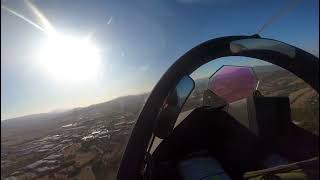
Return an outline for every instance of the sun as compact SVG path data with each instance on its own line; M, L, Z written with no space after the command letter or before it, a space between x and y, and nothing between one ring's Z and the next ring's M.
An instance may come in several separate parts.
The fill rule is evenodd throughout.
M99 72L101 66L101 62L100 51L90 39L86 38L77 38L56 33L53 33L48 36L46 43L43 44L39 50L38 57L38 61L44 71L52 78L60 82L73 83L81 83L95 80Z

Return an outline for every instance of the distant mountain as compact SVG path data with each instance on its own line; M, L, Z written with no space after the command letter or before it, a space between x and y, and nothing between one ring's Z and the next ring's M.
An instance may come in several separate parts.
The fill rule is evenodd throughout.
M289 76L293 78L297 78L294 74L278 66L274 65L266 65L262 66L256 66L253 68L255 73L259 79L264 79L277 78L285 76Z
M28 115L15 118L7 119L3 120L0 125L7 125L12 123L13 122L28 121L28 123L36 122L39 120L43 121L50 120L61 117L61 116L70 115L70 113L75 112L81 113L82 112L86 112L89 110L94 110L101 113L104 112L109 111L112 109L111 108L117 111L121 108L128 108L127 106L142 104L146 97L147 97L148 93L143 93L145 94L134 95L130 95L117 98L114 99L109 101L97 104L95 104L85 107L81 107L75 108L68 110L56 110L51 112Z
M96 117L106 116L113 113L122 114L129 114L138 115L138 113L142 107L148 95L146 92L145 94L133 95L126 96L117 98L107 102L92 105L87 107L77 108L61 112L55 112L36 114L10 119L5 120L1 122L1 141L8 138L17 137L21 137L24 141L23 137L27 134L29 138L36 138L44 135L42 134L47 134L63 125L77 122L83 120L84 118L88 119L92 119Z
M253 68L256 73L263 73L275 71L286 71L286 70L278 66L274 65L264 65L260 66L256 66Z
M116 111L117 112L124 112L129 111L127 112L137 113L140 109L144 103L149 93L143 93L145 94L133 95L132 95L120 97L110 101L102 103L89 106L86 108L81 109L85 111L92 110L96 111L94 112L104 113L108 113Z
M39 123L41 121L46 121L55 119L66 115L70 113L70 112L66 111L68 112L56 112L44 113L28 115L20 117L9 119L8 119L1 121L1 129L3 129L15 127L21 127L32 126Z

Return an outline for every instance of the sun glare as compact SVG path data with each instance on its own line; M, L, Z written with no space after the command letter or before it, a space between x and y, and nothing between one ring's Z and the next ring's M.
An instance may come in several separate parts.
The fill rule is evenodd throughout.
M95 80L99 71L101 60L98 48L88 39L79 39L72 37L62 35L55 33L48 36L48 41L41 47L38 60L45 72L47 73L56 80L64 82L73 83L80 83Z
M5 6L1 5L1 8L21 19L28 23L42 32L47 36L47 42L41 45L40 52L36 54L39 65L41 63L41 68L52 77L60 82L77 83L82 83L88 81L92 81L96 80L99 70L101 61L99 51L95 44L91 42L90 38L85 38L79 39L74 37L68 36L58 33L45 16L34 4L27 0L25 2L40 22L40 25L32 21L24 16L13 10Z

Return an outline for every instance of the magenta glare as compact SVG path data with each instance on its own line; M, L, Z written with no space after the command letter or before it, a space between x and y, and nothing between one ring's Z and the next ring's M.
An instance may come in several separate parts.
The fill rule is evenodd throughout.
M253 92L256 86L258 81L256 77L253 72L253 69L250 67L227 66L226 66L224 66L218 70L210 79L209 83L208 88L216 94L224 99L229 103L235 101L245 98L251 95Z

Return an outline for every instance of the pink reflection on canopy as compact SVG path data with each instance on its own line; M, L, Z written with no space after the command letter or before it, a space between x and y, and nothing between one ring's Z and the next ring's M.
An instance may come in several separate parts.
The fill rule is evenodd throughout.
M216 94L224 99L229 103L238 100L245 98L252 94L256 86L258 81L253 72L252 68L250 67L225 66L224 66L214 74L209 82L208 88Z

